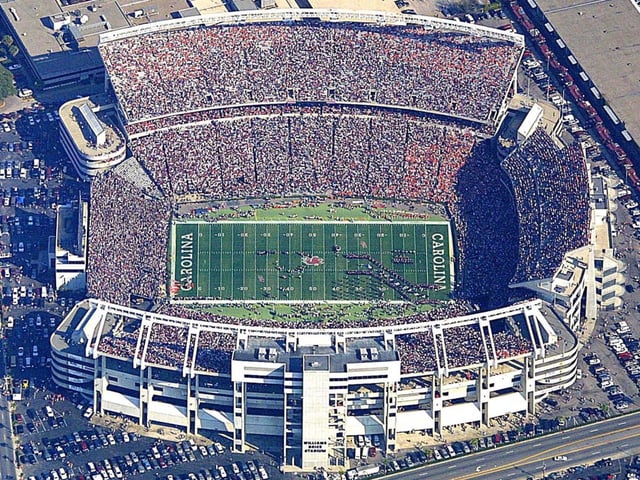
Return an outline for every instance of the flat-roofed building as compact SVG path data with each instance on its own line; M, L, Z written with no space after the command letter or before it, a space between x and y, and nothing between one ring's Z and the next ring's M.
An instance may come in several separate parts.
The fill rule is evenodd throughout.
M72 84L79 82L91 82L102 83L104 79L104 65L97 49L99 34L114 29L128 27L129 23L115 0L101 1L98 9L93 2L65 6L60 2L53 0L16 0L0 3L0 15L13 34L14 39L24 56L24 62L42 87Z
M58 206L56 226L55 260L56 290L84 290L86 286L87 252L88 224L88 203L79 198L78 200L66 205Z
M581 90L587 95L592 92L594 101L599 105L604 97L612 110L626 128L628 141L640 138L640 117L637 113L640 109L640 97L637 76L638 51L636 42L640 9L637 1L601 2L567 2L563 0L536 0L532 3L522 2L527 14L541 25L543 21L552 24L558 37L563 42L559 46L567 46L558 50L558 60L569 68L572 76L581 83ZM611 117L611 123L606 124L616 132L615 120ZM608 113L604 113L603 120L608 121ZM530 5L537 6L532 11Z
M60 138L65 151L71 160L79 176L85 180L122 162L126 156L126 144L124 136L120 131L117 125L117 118L114 107L101 97L86 97L70 101L62 105L59 110L60 122Z

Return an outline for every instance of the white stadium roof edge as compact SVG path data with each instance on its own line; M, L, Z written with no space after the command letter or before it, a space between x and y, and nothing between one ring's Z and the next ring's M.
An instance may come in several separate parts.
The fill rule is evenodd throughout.
M277 21L288 22L320 19L325 22L355 22L385 25L420 25L434 29L441 29L460 32L510 42L521 47L525 45L523 35L483 26L426 16L374 11L358 11L339 9L275 9L263 11L249 11L220 13L166 20L104 33L100 34L99 44L115 41L130 37L151 33L189 28L200 26L236 25L246 23Z
M294 337L299 338L308 336L307 343L321 340L321 337L335 335L345 339L353 339L391 335L413 334L423 332L428 329L441 330L461 326L476 324L483 328L492 322L518 315L523 315L530 320L534 320L531 325L536 325L535 337L546 338L545 344L554 342L557 336L542 311L542 301L538 299L512 305L494 310L426 322L402 324L402 318L398 319L399 324L353 328L329 328L325 329L311 328L279 328L268 326L220 323L183 318L143 311L95 299L88 299L77 305L88 308L76 330L93 339L85 344L86 354L95 358L100 354L98 347L99 339L95 337L95 332L104 332L103 328L107 315L111 314L141 320L141 327L155 323L188 328L192 331L206 331L255 337L272 338ZM534 349L543 347L543 345L534 345Z

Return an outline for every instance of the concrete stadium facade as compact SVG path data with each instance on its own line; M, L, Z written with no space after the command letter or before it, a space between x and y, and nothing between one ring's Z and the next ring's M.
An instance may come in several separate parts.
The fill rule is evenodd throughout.
M422 430L427 434L441 433L445 427L467 423L489 424L492 418L512 413L535 413L535 406L551 392L566 388L575 382L579 344L575 336L540 299L492 311L432 322L360 329L292 330L208 323L153 314L95 300L86 300L75 306L52 337L52 370L55 383L92 401L95 411L126 416L141 425L172 425L192 434L207 430L227 433L233 440L234 450L244 451L248 438L259 446L261 438L280 439L284 463L307 469L347 465L347 448L354 447L357 435L379 435L386 453L394 453L398 434ZM396 336L430 331L436 347L436 370L404 373L404 359L396 347ZM481 335L485 362L452 366L460 353L443 340L447 329L470 325ZM197 368L198 342L203 331L233 337L234 345L227 360L221 360L215 371ZM150 331L165 326L187 328L186 342L176 344L183 356L171 364L151 358L154 347ZM511 323L511 334L531 336L531 350L517 355L497 354L493 332L500 322ZM101 338L134 324L136 344L123 351L106 352Z

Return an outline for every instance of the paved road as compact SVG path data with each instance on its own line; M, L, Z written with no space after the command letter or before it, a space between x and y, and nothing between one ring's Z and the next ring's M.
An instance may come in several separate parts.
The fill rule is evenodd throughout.
M9 410L9 406L7 398L0 394L0 479L5 480L13 480L17 478L17 473L15 465L15 455L13 445L11 414ZM4 377L6 373L5 355L0 352L0 381L4 381Z
M11 422L7 399L0 395L0 478L9 480L17 478L17 474L14 461L15 457L13 446L11 427Z
M544 469L548 473L574 465L592 463L600 458L613 457L625 457L631 455L640 454L640 411L623 417L618 417L540 438L535 438L527 441L424 467L408 472L393 475L394 479L411 480L426 479L449 480L453 478L457 480L516 480L530 477L541 478ZM557 462L552 458L559 455L567 457L567 461Z

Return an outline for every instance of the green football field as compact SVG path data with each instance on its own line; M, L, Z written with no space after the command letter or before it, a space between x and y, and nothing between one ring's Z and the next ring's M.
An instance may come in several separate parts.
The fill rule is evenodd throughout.
M170 260L171 282L170 289L173 299L180 300L304 302L309 301L399 301L418 302L430 299L447 299L452 287L451 243L448 222L243 222L229 221L210 223L192 221L172 223Z

